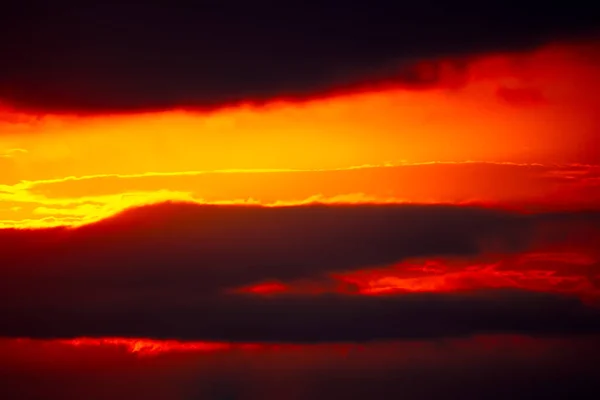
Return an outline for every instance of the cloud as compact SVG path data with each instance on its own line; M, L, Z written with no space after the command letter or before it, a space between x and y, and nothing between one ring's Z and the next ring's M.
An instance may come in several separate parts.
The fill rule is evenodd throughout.
M177 106L209 107L239 101L263 101L275 97L304 96L359 83L394 80L404 86L417 88L459 83L463 80L462 62L415 61L476 52L531 48L548 40L565 37L594 28L596 20L586 8L573 5L567 8L525 1L516 8L509 5L483 6L476 2L449 6L443 2L402 4L387 1L377 6L324 4L316 8L307 4L297 7L255 2L251 5L241 2L181 9L158 4L139 6L62 2L35 10L14 5L3 12L0 51L4 61L0 70L0 98L21 108L43 111L110 112L171 108Z
M185 281L208 288L221 288L266 279L291 279L309 277L325 273L389 264L406 258L451 255L475 255L491 246L502 252L518 252L527 248L537 218L474 207L402 205L315 205L288 207L233 206L216 206L179 203L165 203L158 205L130 209L114 217L75 229L28 230L3 230L3 252L12 262L5 272L13 271L19 276L20 265L41 262L47 267L36 269L36 278L43 281L45 274L65 273L78 275L77 281L109 282L124 273L132 279L141 272L146 280L152 275L163 284L174 279L185 285ZM22 248L31 246L36 248L29 257L21 257ZM50 251L55 257L45 257L44 251Z
M58 178L47 180L25 180L13 185L0 185L0 225L7 227L45 226L39 218L51 216L58 225L62 222L81 224L107 217L129 207L166 201L187 201L202 204L255 204L277 206L323 203L331 204L350 203L404 204L409 203L431 204L484 205L502 208L534 211L596 209L600 201L599 170L597 166L576 164L556 165L465 161L460 162L402 163L386 165L370 165L333 169L297 170L257 170L194 171L134 174L111 174Z
M490 336L465 340L411 341L362 345L268 345L226 348L219 351L162 353L152 357L143 357L122 351L121 346L108 342L103 344L74 346L58 341L0 340L3 357L0 361L0 394L9 399L42 398L48 399L81 398L103 400L119 398L141 398L155 400L207 400L228 398L244 400L297 399L328 399L401 398L409 400L454 397L468 400L485 398L493 400L542 398L557 399L572 397L583 399L594 398L597 388L596 383L600 375L596 367L599 351L597 338L537 339L521 336Z
M577 299L551 294L512 290L487 290L482 292L409 294L390 296L331 295L315 296L281 296L270 298L256 296L222 295L217 298L207 297L188 304L181 298L170 301L166 297L159 301L145 304L120 302L107 306L101 302L84 304L77 302L57 307L47 304L32 308L27 307L3 313L3 336L45 338L100 337L145 337L165 339L248 342L296 342L300 343L353 342L401 339L430 339L467 336L491 333L546 335L600 334L600 310L583 306ZM177 290L168 294L177 298Z
M263 297L230 293L229 289L270 280L330 279L331 274L388 265L416 257L472 257L484 254L519 253L543 244L550 244L583 235L589 237L598 230L598 213L562 213L526 215L473 207L406 205L317 205L286 207L230 206L201 206L193 204L163 204L132 209L111 218L82 227L27 230L0 230L0 243L5 266L0 270L0 319L6 321L0 335L44 337L115 336L252 341L346 341L385 338L456 336L485 332L560 333L597 331L598 315L573 299L557 295L501 290L466 293L414 294L380 297L344 294Z
M451 292L492 288L509 288L575 295L590 304L599 304L600 293L600 255L595 249L596 245L591 243L579 243L576 249L554 249L543 252L528 252L511 255L484 255L472 258L449 258L415 259L383 268L371 268L334 275L338 279L363 294L385 294L419 292ZM309 288L312 292L336 290L323 285L305 288L295 283L277 287L273 281L245 288L248 292L263 293L294 292L303 289L310 294ZM344 290L343 286L339 285L338 291Z
M261 108L246 104L203 113L173 99L168 111L85 116L52 114L52 107L34 114L21 110L4 112L0 122L0 148L25 148L29 153L0 160L3 184L15 184L22 180L44 181L62 178L107 175L132 176L150 172L163 173L240 169L314 170L392 163L402 160L410 163L475 161L554 164L598 163L598 146L594 146L598 127L599 100L592 95L600 86L597 41L590 44L557 42L526 53L487 53L480 57L472 57L467 61L468 78L461 87L450 83L432 87L428 90L406 90L413 86L392 82L382 90L370 90L360 93L332 92L331 96L311 97L305 101L284 101L275 97ZM541 93L540 101L534 103L528 93Z

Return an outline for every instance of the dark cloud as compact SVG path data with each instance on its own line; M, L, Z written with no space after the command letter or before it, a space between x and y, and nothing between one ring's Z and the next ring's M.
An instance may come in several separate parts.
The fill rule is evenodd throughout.
M415 61L487 51L527 49L551 39L562 38L588 31L596 25L597 17L587 4L570 3L568 7L530 0L517 2L445 1L394 2L356 2L326 1L311 5L305 2L289 3L229 1L182 5L151 3L70 2L64 0L36 6L21 2L3 7L0 23L0 99L20 107L45 111L108 112L181 106L211 107L219 104L250 100L259 102L273 97L305 96L355 84L390 79L410 87L428 87L443 84L460 84L465 60L424 63ZM510 93L521 101L525 95Z
M31 307L0 307L4 327L0 332L1 336L45 338L102 337L145 337L163 339L222 341L233 342L288 342L307 343L330 342L360 342L376 340L409 339L432 339L492 333L513 333L545 336L549 335L600 334L600 310L585 307L576 299L551 294L512 290L490 290L461 293L448 293L407 294L391 296L337 295L263 297L251 295L235 295L201 296L191 299L172 290L155 299L142 302L130 295L125 298L104 300L102 292L95 292L96 299L81 299L76 290L69 304L55 305L51 298Z
M484 332L521 332L545 334L596 332L600 327L599 315L571 298L517 291L489 291L460 294L414 294L386 297L369 297L349 295L263 297L227 294L226 289L271 279L288 280L326 276L333 272L385 265L411 257L470 256L490 251L503 253L523 251L533 246L592 232L598 228L597 213L540 214L527 216L474 207L402 205L320 205L285 207L229 206L202 206L191 204L165 204L134 209L95 224L75 229L27 230L0 230L4 266L0 271L0 320L4 321L0 335L43 337L99 336L125 336L246 341L362 341L371 339L458 336Z
M0 395L7 399L37 399L60 400L69 398L102 400L136 398L158 400L207 400L224 399L251 400L290 399L294 400L343 398L348 399L394 399L419 400L445 398L506 400L511 399L562 399L566 398L597 399L597 382L600 376L597 365L600 350L597 338L587 337L556 340L497 336L481 337L470 340L444 340L433 342L412 342L380 343L357 346L306 345L302 346L262 346L253 350L234 349L229 351L172 353L146 357L126 353L116 346L77 346L47 341L0 341L3 356L0 360Z
M542 217L532 217L476 207L402 205L314 205L281 207L200 205L180 203L165 203L128 210L117 216L76 229L24 230L3 230L0 249L7 266L0 272L12 278L0 280L4 294L11 292L11 287L34 284L46 285L50 282L61 285L72 281L83 287L91 285L108 289L122 286L127 288L162 287L200 290L209 292L268 279L288 280L321 276L330 273L391 264L411 257L456 256L472 256L488 250L503 252L518 252L527 248L535 236L536 225L552 221L553 227L560 223L559 214L546 214ZM586 214L567 214L567 227L586 220ZM552 233L559 238L564 229Z

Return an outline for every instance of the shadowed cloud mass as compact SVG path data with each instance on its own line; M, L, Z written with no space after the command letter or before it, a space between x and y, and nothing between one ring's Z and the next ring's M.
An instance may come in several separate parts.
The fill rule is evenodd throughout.
M128 210L112 218L77 228L0 231L5 266L0 273L0 314L6 323L0 335L48 338L55 337L106 336L173 338L189 340L325 342L457 336L493 332L500 333L561 334L598 332L599 310L582 305L577 298L512 289L447 293L418 293L378 297L352 294L352 287L338 294L261 296L253 294L235 294L228 289L269 280L329 279L330 274L393 264L413 257L468 256L517 253L584 235L597 234L599 215L595 213L553 213L526 215L473 207L404 205L315 205L288 207L232 206L201 206L193 204L168 203Z
M118 346L103 344L74 346L57 341L1 340L0 345L4 356L0 362L0 387L6 398L15 399L43 398L53 400L72 398L107 400L118 398L141 398L151 400L221 400L226 398L244 400L267 400L284 398L296 400L342 398L356 400L368 398L419 400L448 397L475 400L483 398L494 400L545 398L596 399L599 374L595 365L600 354L597 342L593 337L546 339L521 336L493 336L437 341L408 341L363 345L266 345L220 351L181 352L142 357L124 351Z
M46 111L94 113L189 107L212 107L226 103L266 101L274 97L304 97L359 84L370 86L379 81L393 81L400 86L417 89L461 84L465 74L463 55L481 52L529 49L545 42L590 31L598 20L587 4L565 7L532 1L484 3L477 1L446 2L442 1L351 3L341 1L277 3L261 1L206 2L197 7L168 5L158 2L144 4L100 2L79 2L62 0L48 5L27 6L16 2L5 7L0 22L0 54L4 55L0 73L0 99L19 108ZM526 92L505 89L501 94L507 98L520 100L537 99Z

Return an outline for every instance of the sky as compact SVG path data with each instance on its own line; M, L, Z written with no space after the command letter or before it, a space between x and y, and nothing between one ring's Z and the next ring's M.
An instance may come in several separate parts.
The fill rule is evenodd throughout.
M62 1L45 4L8 3L0 18L0 397L10 399L366 399L465 399L596 398L600 347L600 138L600 39L597 13L581 1L558 6L543 2L420 1L416 3L323 1L318 4L224 1L198 4Z

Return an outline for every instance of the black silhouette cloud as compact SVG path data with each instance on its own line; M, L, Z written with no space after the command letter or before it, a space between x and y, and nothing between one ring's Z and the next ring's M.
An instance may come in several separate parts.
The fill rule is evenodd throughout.
M271 298L241 295L225 295L187 300L185 295L173 290L154 301L116 300L81 303L75 295L71 303L54 306L46 304L3 311L4 326L2 332L4 336L42 338L103 337L145 337L163 339L222 341L235 342L292 342L299 343L354 342L401 339L433 339L468 336L479 334L524 334L546 336L600 334L600 310L584 306L576 299L550 294L513 290L474 291L460 294L407 294L381 297L354 295L282 296Z
M197 340L311 342L359 341L400 338L426 338L507 332L538 334L594 333L600 328L598 311L581 304L578 300L556 295L513 290L476 291L464 293L410 294L380 297L349 295L287 295L267 297L231 293L228 289L272 279L289 280L327 276L331 273L391 264L411 257L474 256L490 251L505 253L520 252L542 242L558 241L581 232L598 231L598 213L565 213L524 215L473 207L404 205L314 205L287 207L232 206L202 206L194 204L168 203L129 210L112 218L78 228L0 231L0 245L5 263L0 271L0 336L16 337L135 336Z
M80 2L61 0L46 5L17 2L4 6L0 21L0 100L21 108L45 111L82 112L111 112L168 108L177 106L206 107L241 101L264 101L274 97L308 96L355 84L393 79L398 84L421 88L443 84L446 77L437 61L423 66L418 61L487 51L527 49L547 41L585 33L596 26L597 17L586 5L571 2L568 7L530 0L520 1L517 7L510 2L442 1L401 3L393 1L361 2L322 1L314 4L234 1L204 3L179 7L154 1L146 4L99 2ZM461 74L461 61L453 65L454 74Z

